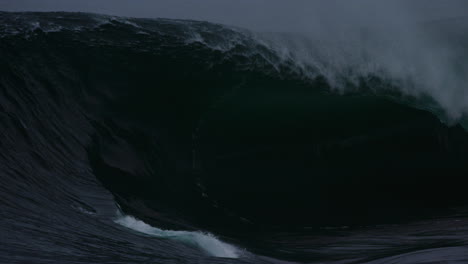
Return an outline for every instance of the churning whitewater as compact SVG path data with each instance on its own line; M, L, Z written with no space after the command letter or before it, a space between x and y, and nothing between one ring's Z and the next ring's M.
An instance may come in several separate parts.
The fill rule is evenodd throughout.
M215 257L232 258L239 258L239 250L234 247L219 240L211 234L206 234L199 232L176 231L162 230L151 226L131 216L126 216L121 215L114 221L126 227L145 234L156 237L166 239L171 239L183 243L197 247L201 249L210 255Z
M264 33L200 21L126 18L83 13L0 13L0 210L0 263L375 263L465 263L468 259L468 228L466 187L468 171L468 98L467 21L462 18L455 21L422 24L417 36L411 32L362 31L335 35Z

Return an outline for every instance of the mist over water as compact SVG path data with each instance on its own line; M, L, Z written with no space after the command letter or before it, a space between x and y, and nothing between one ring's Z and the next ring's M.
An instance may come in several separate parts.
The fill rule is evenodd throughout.
M372 92L379 93L398 92L404 97L412 98L413 103L433 112L446 122L455 123L468 113L468 72L467 49L461 46L468 41L467 35L462 34L454 36L445 28L433 31L427 24L414 25L414 29L386 28L388 29L374 28L361 30L337 31L336 35L332 35L317 33L303 36L295 35L276 35L270 39L266 38L271 46L286 58L293 60L307 76L313 78L317 76L324 76L333 90L343 93L349 92L366 85ZM375 82L376 78L383 80L380 84ZM457 30L466 30L466 28L461 28ZM455 43L449 39L456 39ZM468 19L462 22L467 23Z
M429 0L403 1L374 1L368 0L346 1L337 0L329 1L309 1L301 0L290 2L276 0L232 1L216 1L212 0L196 1L185 0L167 1L149 1L143 0L136 2L122 1L59 1L55 0L33 1L29 0L11 1L2 0L1 10L75 11L94 12L136 17L157 17L200 20L221 23L249 29L255 32L281 32L290 34L267 36L263 33L260 38L287 58L294 60L307 76L324 75L335 91L345 92L354 87L361 86L370 79L379 78L388 81L388 87L371 87L377 92L383 89L393 89L405 96L425 102L414 102L435 113L445 122L456 123L466 115L468 108L467 78L468 74L467 52L464 44L467 40L468 18L464 17L468 8L467 2L458 0L448 1ZM444 26L433 26L438 23Z

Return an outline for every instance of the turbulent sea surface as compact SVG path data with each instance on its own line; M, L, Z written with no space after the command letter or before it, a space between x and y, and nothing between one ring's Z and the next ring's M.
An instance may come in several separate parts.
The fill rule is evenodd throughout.
M204 22L160 19L133 19L81 13L0 13L0 259L0 263L382 263L468 263L468 138L466 117L468 112L468 64L466 48L468 32L466 19L422 24L419 36L406 32L379 35L366 31L334 38L277 33L257 33L238 28Z

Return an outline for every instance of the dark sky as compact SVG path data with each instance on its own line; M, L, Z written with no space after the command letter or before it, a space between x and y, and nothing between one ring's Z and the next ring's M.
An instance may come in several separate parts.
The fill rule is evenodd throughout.
M410 23L415 21L428 20L468 15L468 0L0 0L0 10L21 11L84 11L126 16L143 17L187 18L191 19L205 20L263 30L305 30L325 24L338 25L348 25L374 24L378 25Z

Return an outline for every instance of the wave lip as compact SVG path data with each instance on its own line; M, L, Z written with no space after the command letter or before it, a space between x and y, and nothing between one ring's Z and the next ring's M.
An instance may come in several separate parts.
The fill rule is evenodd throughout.
M169 239L181 242L201 249L211 256L223 258L239 258L239 250L234 246L221 241L213 235L209 233L203 233L199 231L194 232L186 231L180 231L164 230L151 226L140 220L128 215L121 215L114 221L117 223L125 227L150 236L165 239Z

